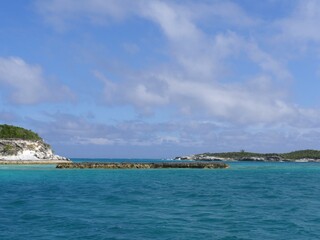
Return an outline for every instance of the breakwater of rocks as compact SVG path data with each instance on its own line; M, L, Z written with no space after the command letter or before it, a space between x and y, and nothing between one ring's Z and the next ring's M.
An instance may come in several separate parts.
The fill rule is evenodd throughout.
M57 164L56 168L63 169L150 169L173 168L192 168L209 169L226 168L230 167L228 165L224 163L194 162L182 162L178 163L174 162L149 163L102 163L84 162L82 163L61 163Z

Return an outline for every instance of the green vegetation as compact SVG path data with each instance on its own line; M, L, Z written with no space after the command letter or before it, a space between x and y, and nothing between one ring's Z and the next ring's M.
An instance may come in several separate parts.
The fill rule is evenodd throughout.
M232 152L212 153L208 153L198 154L195 156L212 156L224 158L228 158L237 159L255 157L265 157L263 158L272 157L278 157L284 159L290 159L294 160L306 158L313 159L320 159L320 151L316 150L303 150L286 153L269 153L265 154L261 153L246 152L242 150L239 152Z
M33 132L34 131L29 130L19 127L3 124L4 125L0 125L0 139L17 139L28 140L32 140L36 141L37 140L42 140L37 133Z
M242 151L238 152L231 152L213 153L205 153L200 155L207 156L214 156L224 158L232 158L236 159L236 158L253 157L262 157L266 155L264 154L255 153L249 152Z
M316 159L320 159L320 151L316 150L299 150L301 151L296 151L288 153L282 154L279 155L286 159L300 159L305 158Z

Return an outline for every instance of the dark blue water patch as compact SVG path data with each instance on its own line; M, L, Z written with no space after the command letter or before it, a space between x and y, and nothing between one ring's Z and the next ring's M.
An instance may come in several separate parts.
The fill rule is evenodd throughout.
M320 188L318 183L320 178L320 164L280 163L231 163L230 169L162 169L140 170L60 170L51 165L27 167L19 166L0 168L0 239L320 239Z

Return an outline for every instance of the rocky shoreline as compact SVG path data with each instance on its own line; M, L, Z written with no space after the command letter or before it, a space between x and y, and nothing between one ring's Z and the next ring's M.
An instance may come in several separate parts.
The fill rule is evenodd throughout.
M230 167L227 164L223 163L216 163L194 162L171 162L165 163L167 162L161 163L97 163L85 162L83 163L61 163L56 166L56 168L61 169L151 169L174 168L187 168L210 169L221 169Z
M188 156L177 157L173 159L176 160L192 161L217 162L228 162L233 161L231 162L244 161L265 162L319 162L320 164L320 159L316 158L308 158L290 159L284 158L277 156L267 156L263 157L259 156L246 157L230 158L215 156L194 155L190 155Z

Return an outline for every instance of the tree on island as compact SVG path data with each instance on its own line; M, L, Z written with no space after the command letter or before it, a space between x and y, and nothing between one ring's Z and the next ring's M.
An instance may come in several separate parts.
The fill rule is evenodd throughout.
M35 141L40 140L42 141L42 138L36 133L30 130L25 129L21 127L14 126L5 124L1 124L0 127L0 139L14 139L31 140Z

